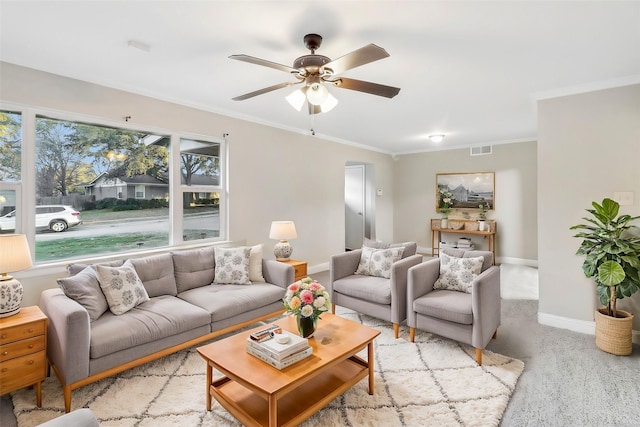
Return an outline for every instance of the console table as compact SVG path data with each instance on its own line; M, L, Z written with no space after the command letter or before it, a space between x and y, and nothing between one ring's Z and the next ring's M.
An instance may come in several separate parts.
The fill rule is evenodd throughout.
M496 221L490 220L485 221L488 228L484 231L480 231L476 228L478 224L477 220L449 219L449 227L456 226L456 229L452 228L441 228L441 219L431 219L431 235L432 251L431 256L439 255L440 249L441 237L442 233L453 233L479 236L488 239L488 250L493 252L493 260L495 264L495 238L497 231ZM457 228L462 224L461 228ZM437 237L437 245L436 242L436 235Z

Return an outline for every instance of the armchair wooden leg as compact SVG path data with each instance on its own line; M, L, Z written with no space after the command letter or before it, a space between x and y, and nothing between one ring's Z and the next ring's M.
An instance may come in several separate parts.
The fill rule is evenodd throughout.
M410 328L410 341L413 342L414 342L415 336L415 328L411 327Z
M336 308L335 304L331 304L331 308L332 314L335 314L335 306Z
M482 365L482 349L480 348L475 348L476 358L476 362L477 360L478 365Z
M71 409L71 394L72 390L70 386L65 385L64 387L63 385L63 392L65 409L65 413L69 413Z
M399 335L399 324L395 323L393 324L394 334L395 338L397 339Z
M492 337L492 339L497 339L497 328Z

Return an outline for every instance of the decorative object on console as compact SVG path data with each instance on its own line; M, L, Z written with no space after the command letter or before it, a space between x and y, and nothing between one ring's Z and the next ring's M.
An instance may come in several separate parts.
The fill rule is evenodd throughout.
M479 211L478 230L481 231L485 231L486 222L486 214L488 207L488 205L484 203L479 204L480 213Z
M277 260L288 260L292 252L292 248L288 241L297 238L297 235L295 225L293 221L273 221L271 225L269 239L279 240L281 241L274 246L274 254Z
M304 338L308 338L313 336L317 325L317 321L321 315L329 310L330 306L330 298L328 293L324 287L315 280L308 277L288 286L287 291L283 300L286 311L291 314L297 316L297 324L300 335Z
M438 203L437 207L438 211L442 214L441 227L443 229L449 228L448 217L450 211L451 211L454 199L453 194L447 189L440 189L438 193Z
M581 218L590 223L571 226L571 230L582 230L573 236L583 240L576 254L585 256L582 268L585 276L595 279L597 293L600 302L606 307L595 311L596 336L596 346L606 352L617 355L628 355L632 353L632 340L633 314L616 308L616 300L629 297L640 289L640 236L637 228L629 223L638 220L640 216L619 215L619 203L606 197L601 203L592 202L593 209L586 209L594 218ZM635 233L630 230L635 229Z
M32 261L29 246L25 235L21 234L9 234L7 235L0 235L0 317L7 317L19 313L23 297L23 288L20 282L7 273L21 271L32 267Z

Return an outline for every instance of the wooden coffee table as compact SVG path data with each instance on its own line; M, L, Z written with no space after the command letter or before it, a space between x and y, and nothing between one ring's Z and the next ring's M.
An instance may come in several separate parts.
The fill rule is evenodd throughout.
M322 408L362 379L368 376L369 395L374 393L374 350L373 341L381 332L326 312L318 322L318 328L309 343L313 350L313 355L280 371L246 352L246 340L250 333L265 328L259 327L198 348L198 353L207 361L207 393L206 400L207 410L211 410L212 396L230 413L246 426L296 426ZM297 333L295 317L287 316L274 322L286 330ZM366 347L368 351L367 360L355 355ZM224 377L213 380L213 369L220 371Z

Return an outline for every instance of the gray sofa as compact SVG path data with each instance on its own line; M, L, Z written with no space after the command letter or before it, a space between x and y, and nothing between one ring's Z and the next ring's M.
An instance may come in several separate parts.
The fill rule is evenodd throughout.
M215 260L214 247L151 256L127 261L135 270L150 299L123 314L115 315L108 309L102 313L101 296L95 266L69 266L71 277L57 280L61 288L45 290L41 295L40 307L48 317L47 355L50 363L63 387L66 413L71 410L71 390L221 335L247 325L281 315L284 309L282 301L286 287L294 281L294 268L286 264L271 260L258 260L265 283L237 284L214 284Z

